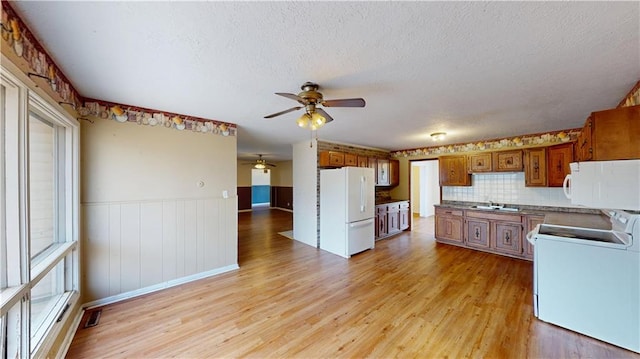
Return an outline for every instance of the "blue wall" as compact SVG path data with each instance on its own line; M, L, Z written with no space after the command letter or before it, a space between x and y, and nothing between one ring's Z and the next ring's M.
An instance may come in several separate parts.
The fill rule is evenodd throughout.
M270 186L268 185L255 185L257 186L252 186L252 204L265 203L271 202L270 201Z

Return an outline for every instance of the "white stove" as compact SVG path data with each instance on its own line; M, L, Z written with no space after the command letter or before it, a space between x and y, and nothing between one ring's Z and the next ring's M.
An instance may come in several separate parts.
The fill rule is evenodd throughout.
M580 220L559 220L555 223L545 223L537 226L526 238L534 245L534 314L540 319L621 347L640 353L640 211L602 210L602 216L576 215L566 217Z

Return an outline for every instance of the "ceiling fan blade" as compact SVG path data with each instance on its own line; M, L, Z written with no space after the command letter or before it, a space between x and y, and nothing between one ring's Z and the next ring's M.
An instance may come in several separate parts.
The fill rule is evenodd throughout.
M307 104L307 100L306 100L302 98L297 95L289 93L276 93L274 94L279 95L296 101L302 104Z
M270 163L265 163L265 165L273 167L278 167L274 164Z
M321 103L323 106L328 107L365 107L366 103L364 99L360 98L353 98L349 99L344 99L326 100Z
M284 114L301 109L302 108L303 108L302 106L299 106L275 113L270 115L264 116L265 119L273 118L274 117Z
M333 118L326 112L321 108L316 108L315 111L325 118L326 122L327 123L333 121Z

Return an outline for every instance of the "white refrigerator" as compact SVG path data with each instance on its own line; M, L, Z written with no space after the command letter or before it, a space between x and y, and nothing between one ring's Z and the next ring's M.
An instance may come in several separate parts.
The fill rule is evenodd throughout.
M337 169L320 170L320 248L345 258L357 253L374 248L374 231L375 189L374 172L372 168L345 167Z

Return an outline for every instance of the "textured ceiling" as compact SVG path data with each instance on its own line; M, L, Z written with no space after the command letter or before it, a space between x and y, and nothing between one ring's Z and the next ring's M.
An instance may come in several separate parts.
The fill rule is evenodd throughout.
M310 132L294 125L302 110L267 120L262 117L298 104L273 92L298 93L304 81L318 82L325 99L363 97L368 102L365 108L327 108L334 121L317 132L320 139L392 150L431 146L430 132L447 131L446 144L580 127L590 112L614 107L640 78L640 2L136 2L19 1L11 3L82 96L238 124L238 157L261 153L269 160L291 159L291 144L310 138Z

